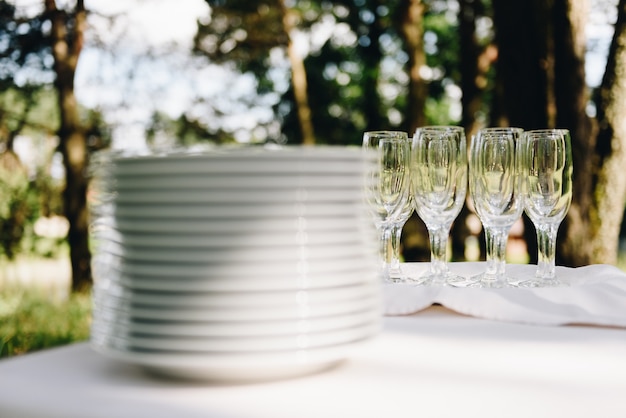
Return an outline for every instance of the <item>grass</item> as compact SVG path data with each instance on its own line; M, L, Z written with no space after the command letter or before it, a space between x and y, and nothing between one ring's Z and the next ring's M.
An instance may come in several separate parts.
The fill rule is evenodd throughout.
M39 350L87 340L90 334L91 312L91 297L89 293L76 293L61 301L54 301L41 292L23 288L8 288L0 291L0 358L19 355Z

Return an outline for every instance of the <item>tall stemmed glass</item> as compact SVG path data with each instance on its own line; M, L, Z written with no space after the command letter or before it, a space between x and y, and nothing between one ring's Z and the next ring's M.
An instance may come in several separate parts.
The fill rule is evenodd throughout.
M407 185L410 180L409 172L410 150L410 143L406 132L394 131L370 131L363 134L363 148L377 152L377 163L368 176L366 188L366 197L370 208L374 216L374 222L380 233L381 263L381 274L384 281L391 281L389 273L389 246L396 215L405 205L409 195L409 189Z
M538 249L538 265L534 279L518 283L523 287L532 287L553 286L561 284L556 277L555 264L556 239L559 226L569 210L572 198L572 170L573 172L570 132L565 129L545 129L525 132L523 142L523 175L525 210L536 228Z
M474 287L489 287L496 288L514 285L514 280L505 274L506 258L506 248L510 229L522 214L524 201L521 180L521 136L524 130L517 128L486 128L479 131L473 139L470 146L469 179L470 195L475 210L485 229L487 258L486 270L470 279L468 285Z
M389 280L393 282L411 282L414 280L410 277L406 276L401 267L400 262L400 257L401 237L403 228L413 212L413 199L410 193L410 182L406 182L409 187L409 196L402 208L398 212L392 221L391 240L391 248L389 272Z
M415 210L426 225L429 235L431 253L430 270L417 279L424 284L453 284L465 281L462 277L451 274L447 264L447 245L450 228L463 206L467 190L467 150L465 134L462 127L444 126L432 126L417 129L413 137L411 165L411 180Z

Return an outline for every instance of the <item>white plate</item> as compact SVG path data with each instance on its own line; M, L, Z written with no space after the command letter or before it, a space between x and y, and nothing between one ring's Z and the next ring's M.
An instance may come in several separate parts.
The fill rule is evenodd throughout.
M99 251L121 257L124 262L135 261L182 264L187 263L236 263L244 260L249 263L260 262L273 262L277 264L292 264L299 261L312 263L319 262L334 261L347 263L352 260L373 254L373 244L369 243L356 242L349 244L321 245L282 245L259 247L243 247L235 246L218 248L176 247L144 247L102 242Z
M238 308L289 306L294 307L336 303L374 297L380 294L380 284L376 282L367 282L351 285L301 290L251 291L246 289L230 292L185 292L157 291L130 289L112 281L107 283L94 283L93 292L94 297L100 299L113 297L130 303L154 305L159 305L165 307L178 307L182 308L196 306L204 308L216 307L233 309Z
M330 203L257 204L253 205L214 204L178 204L174 203L157 205L141 204L115 205L111 209L115 212L111 215L126 217L179 219L202 219L225 218L229 219L238 218L255 219L261 221L267 218L319 216L328 217L343 217L363 211L365 203L353 202L349 204L341 203L334 204Z
M154 190L158 191L178 188L183 189L197 189L201 190L218 188L227 190L240 189L270 189L281 188L293 191L304 190L311 188L350 189L356 192L363 190L366 180L360 173L339 175L333 174L304 175L289 173L282 175L271 175L260 173L252 173L247 175L207 175L197 174L193 175L177 174L164 175L152 174L148 176L122 177L115 177L106 188L111 192L126 190Z
M360 167L367 158L373 160L373 155L365 153L357 148L320 146L314 147L289 146L277 149L251 148L227 149L223 147L219 149L198 152L187 150L166 151L159 154L130 156L116 155L111 154L109 160L104 162L115 172L137 174L146 174L168 172L218 173L226 171L231 172L255 172L271 170L272 172L285 173L303 171L311 171L326 172L332 170L342 171L354 170L353 166Z
M338 315L316 318L297 318L268 321L230 321L226 322L205 320L199 321L181 320L183 321L131 318L122 312L98 306L94 307L93 317L96 322L108 328L118 330L125 333L148 335L161 338L212 337L221 338L240 337L244 338L253 337L299 335L307 333L315 333L355 327L370 323L378 319L382 315L379 306L373 305L364 310Z
M380 319L376 319L365 322L357 326L321 332L305 332L297 334L280 336L226 337L171 337L163 336L133 335L124 327L117 324L109 324L103 323L94 318L91 329L91 338L102 339L108 345L127 351L162 350L173 350L183 352L221 352L225 353L302 350L334 345L344 344L370 337L376 334L380 327Z
M251 154L237 153L210 153L191 155L183 155L143 156L135 158L112 158L110 166L116 172L134 174L146 174L167 172L214 173L230 172L241 173L271 172L276 173L307 172L326 172L330 171L343 172L351 172L361 167L366 161L361 150L351 150L347 153L328 153L321 155L276 152Z
M171 189L161 188L157 190L132 190L120 189L110 200L119 204L140 203L148 203L159 204L172 202L181 203L244 203L253 204L261 202L265 203L286 202L352 202L364 200L364 194L361 188L348 187L344 188L338 188L334 186L319 188L277 188L272 183L271 187L262 189L256 188L248 188L236 190L230 189L205 187L198 189L175 188Z
M350 271L312 275L266 276L237 276L225 277L204 275L200 276L192 276L176 275L164 277L162 276L130 274L126 273L123 265L119 270L110 267L104 275L98 266L95 273L96 278L115 283L133 290L175 291L192 292L215 291L227 292L232 291L270 291L301 290L350 285L372 282L378 279L374 267L370 269L363 268Z
M100 238L131 247L138 246L150 248L163 247L172 249L177 247L192 248L218 248L236 247L252 249L261 247L280 246L336 246L343 245L360 246L365 235L360 230L348 231L316 231L282 232L284 231L257 233L253 232L219 233L194 233L178 234L172 233L162 234L154 232L123 232L110 229L100 234Z
M324 282L341 284L343 280L352 280L351 276L343 276L347 274L365 272L365 277L371 277L372 272L377 272L377 259L375 254L332 260L300 260L276 262L275 260L250 262L241 259L237 262L211 263L207 262L189 263L160 262L133 260L124 260L118 256L102 252L94 254L93 263L96 271L97 279L106 280L109 275L119 275L138 278L145 277L163 278L170 280L193 278L209 280L215 279L228 280L235 278L243 278L249 280L265 280L273 278L300 288L305 288L313 283Z
M123 232L132 231L161 233L239 233L274 232L329 231L345 232L359 230L373 230L373 219L353 213L342 217L335 216L331 217L317 217L295 216L276 218L254 219L238 219L233 217L227 218L197 220L187 219L148 219L141 217L127 217L118 215L107 219L101 218L98 223L109 226Z
M152 373L169 377L207 381L232 382L250 382L295 377L325 370L336 365L366 347L374 337L369 336L362 339L348 343L313 349L257 353L190 353L164 352L131 352L123 348L110 347L105 340L92 337L91 345L94 350L107 357L130 364L140 366Z
M247 322L291 319L304 319L346 314L380 307L381 303L380 295L365 297L328 304L306 304L279 306L265 306L261 309L255 306L230 308L226 307L209 307L197 306L169 307L158 304L139 304L130 300L106 294L102 294L93 298L94 309L99 308L115 311L128 318L188 321L213 321L228 322L249 321Z

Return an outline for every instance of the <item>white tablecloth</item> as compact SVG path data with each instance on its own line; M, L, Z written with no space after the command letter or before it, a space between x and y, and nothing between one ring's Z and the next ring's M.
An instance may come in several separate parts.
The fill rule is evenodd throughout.
M404 315L417 312L435 303L440 304L459 313L476 317L501 321L542 325L555 325L578 324L626 327L626 273L614 266L606 265L592 265L578 268L557 267L557 276L566 286L538 288L504 288L500 289L462 288L435 286L426 287L407 284L386 284L384 288L385 304L385 314L390 315ZM485 270L485 262L464 262L462 263L450 263L450 269L453 273L466 277L470 277ZM518 279L532 278L536 269L534 265L511 264L507 266L507 274ZM406 263L401 266L409 277L418 277L428 269L428 263Z
M544 326L501 322L459 315L441 307L431 307L417 314L385 318L383 333L367 347L333 370L301 378L256 384L238 385L203 384L163 380L148 375L138 368L107 359L92 351L87 344L78 344L0 361L0 418L96 418L227 417L231 418L386 417L508 417L583 417L626 418L626 329L585 326Z

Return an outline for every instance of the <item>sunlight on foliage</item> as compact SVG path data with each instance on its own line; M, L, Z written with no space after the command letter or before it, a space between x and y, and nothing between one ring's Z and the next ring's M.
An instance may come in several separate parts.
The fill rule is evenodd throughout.
M44 295L34 290L14 289L6 289L0 292L0 358L18 355L47 348L83 341L89 338L91 318L91 296L87 293L74 293L66 300L62 302L52 302Z

